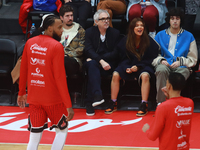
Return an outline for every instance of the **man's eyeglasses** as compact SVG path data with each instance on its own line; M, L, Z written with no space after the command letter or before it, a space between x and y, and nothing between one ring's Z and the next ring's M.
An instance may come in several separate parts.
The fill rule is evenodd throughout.
M108 18L101 18L97 20L101 20L103 22L110 21L110 17L106 17Z

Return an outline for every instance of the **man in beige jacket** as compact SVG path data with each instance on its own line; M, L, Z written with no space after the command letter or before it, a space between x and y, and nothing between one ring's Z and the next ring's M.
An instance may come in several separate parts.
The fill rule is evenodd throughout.
M65 56L65 67L67 76L70 76L79 72L82 67L83 52L84 46L85 48L84 42L85 44L85 31L81 25L75 22L73 22L73 8L69 5L63 5L60 9L59 14L61 19L63 23L63 32L62 34L60 43L64 46Z

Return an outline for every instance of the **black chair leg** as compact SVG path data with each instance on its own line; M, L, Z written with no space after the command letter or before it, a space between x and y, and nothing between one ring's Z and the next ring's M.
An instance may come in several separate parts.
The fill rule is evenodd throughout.
M13 97L14 89L14 85L12 84L11 86L11 90L9 90L10 94L10 104L13 104Z
M27 24L26 28L25 41L27 41L28 37L28 30L29 22L29 18L27 18Z
M87 87L87 79L85 76L83 80L85 80L83 82L82 89L81 98L81 102L80 106L83 107L85 106L85 102Z

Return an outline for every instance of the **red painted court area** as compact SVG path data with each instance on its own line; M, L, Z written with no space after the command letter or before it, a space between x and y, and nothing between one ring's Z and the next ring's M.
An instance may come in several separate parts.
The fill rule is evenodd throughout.
M109 146L146 147L158 147L158 140L154 141L150 141L142 131L142 126L146 123L151 124L153 118L154 112L150 112L144 117L136 117L136 111L117 111L110 115L104 114L104 110L95 110L95 116L91 117L86 116L85 109L74 109L75 113L74 119L69 122L69 127L68 134L66 142L67 145L86 145ZM27 115L30 108L21 109L17 107L0 106L0 143L28 143L29 135L29 131L27 131ZM191 145L190 148L200 149L199 135L200 133L199 123L200 117L200 113L194 113L192 123L190 142ZM43 144L51 144L53 140L55 133L54 131L45 130L41 142Z

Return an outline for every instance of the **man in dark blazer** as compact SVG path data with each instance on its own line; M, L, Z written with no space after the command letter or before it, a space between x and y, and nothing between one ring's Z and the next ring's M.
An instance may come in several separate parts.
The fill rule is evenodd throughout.
M94 107L101 104L105 101L103 98L101 87L101 76L104 76L111 75L114 69L115 69L116 63L117 52L115 48L119 40L120 35L119 31L113 28L109 27L109 22L110 18L109 13L105 10L99 9L94 15L94 20L95 26L90 27L86 30L85 39L85 46L84 53L86 57L86 60L84 65L86 69L88 77L87 93L86 106L86 113L88 116L92 116L96 113L94 111Z

